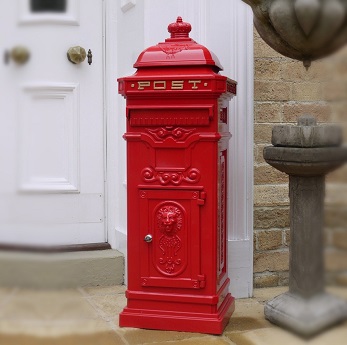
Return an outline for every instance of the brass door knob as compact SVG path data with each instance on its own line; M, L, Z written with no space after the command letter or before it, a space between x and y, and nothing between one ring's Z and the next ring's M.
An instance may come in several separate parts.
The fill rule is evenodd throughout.
M87 55L85 49L79 46L68 48L67 55L68 60L74 64L79 64L84 61Z
M9 53L9 58L11 58L16 64L20 65L25 64L28 60L30 56L30 52L29 51L26 47L22 46L15 46Z

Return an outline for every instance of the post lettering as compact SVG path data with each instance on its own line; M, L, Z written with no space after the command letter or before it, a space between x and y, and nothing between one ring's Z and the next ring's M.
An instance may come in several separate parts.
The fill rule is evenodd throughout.
M171 89L183 89L183 85L184 81L182 80L180 81L172 81L171 85Z
M138 90L142 90L146 87L149 87L150 85L150 81L138 81Z
M190 80L187 82L193 84L192 89L198 89L197 85L195 84L201 83L201 80Z
M166 89L166 81L154 81L153 86L154 89Z

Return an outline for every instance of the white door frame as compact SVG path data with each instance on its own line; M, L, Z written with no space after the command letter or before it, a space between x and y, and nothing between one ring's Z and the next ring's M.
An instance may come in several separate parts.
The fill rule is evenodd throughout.
M240 0L222 0L215 4L220 12L225 10L223 6L227 7L230 14L229 29L232 49L228 53L229 61L223 61L226 75L238 81L238 95L231 102L230 128L233 136L230 143L229 194L229 236L228 240L229 256L229 275L231 279L231 291L235 297L252 297L253 282L253 142L253 16L249 7ZM112 247L117 249L126 255L126 167L125 145L122 136L125 131L125 101L118 95L116 77L133 74L132 66L141 50L156 43L151 41L149 23L153 22L153 16L156 16L153 0L123 0L119 2L111 0L104 0L106 58L105 69L106 156L106 191L107 238ZM184 2L181 15L188 21L194 21L195 34L194 39L208 47L214 42L209 34L209 6L212 0L192 0ZM138 35L143 34L135 44L133 51L123 53L120 38L125 40L131 35L128 31L134 18L140 22L141 30ZM121 58L131 61L126 65L122 63ZM121 37L117 32L120 25L122 33Z

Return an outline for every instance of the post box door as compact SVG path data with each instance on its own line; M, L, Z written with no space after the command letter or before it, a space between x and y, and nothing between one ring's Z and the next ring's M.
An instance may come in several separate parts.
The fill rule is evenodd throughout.
M140 228L142 239L140 258L141 262L141 284L144 288L147 286L200 289L205 287L205 277L200 270L200 262L201 258L200 247L200 210L203 206L205 202L205 193L197 190L144 190L139 191L140 201Z

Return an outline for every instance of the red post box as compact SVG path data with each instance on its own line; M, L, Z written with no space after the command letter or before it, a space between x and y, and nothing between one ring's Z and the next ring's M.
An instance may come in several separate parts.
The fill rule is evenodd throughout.
M120 326L221 334L234 309L234 299L228 291L230 281L227 275L227 149L230 136L228 128L228 102L236 93L236 82L218 73L222 68L217 58L208 49L188 37L192 27L178 16L177 22L169 25L170 38L143 51L134 65L137 71L134 75L119 79L119 93L126 98L127 130L124 137L127 142L128 248L128 274L127 305L120 315Z

